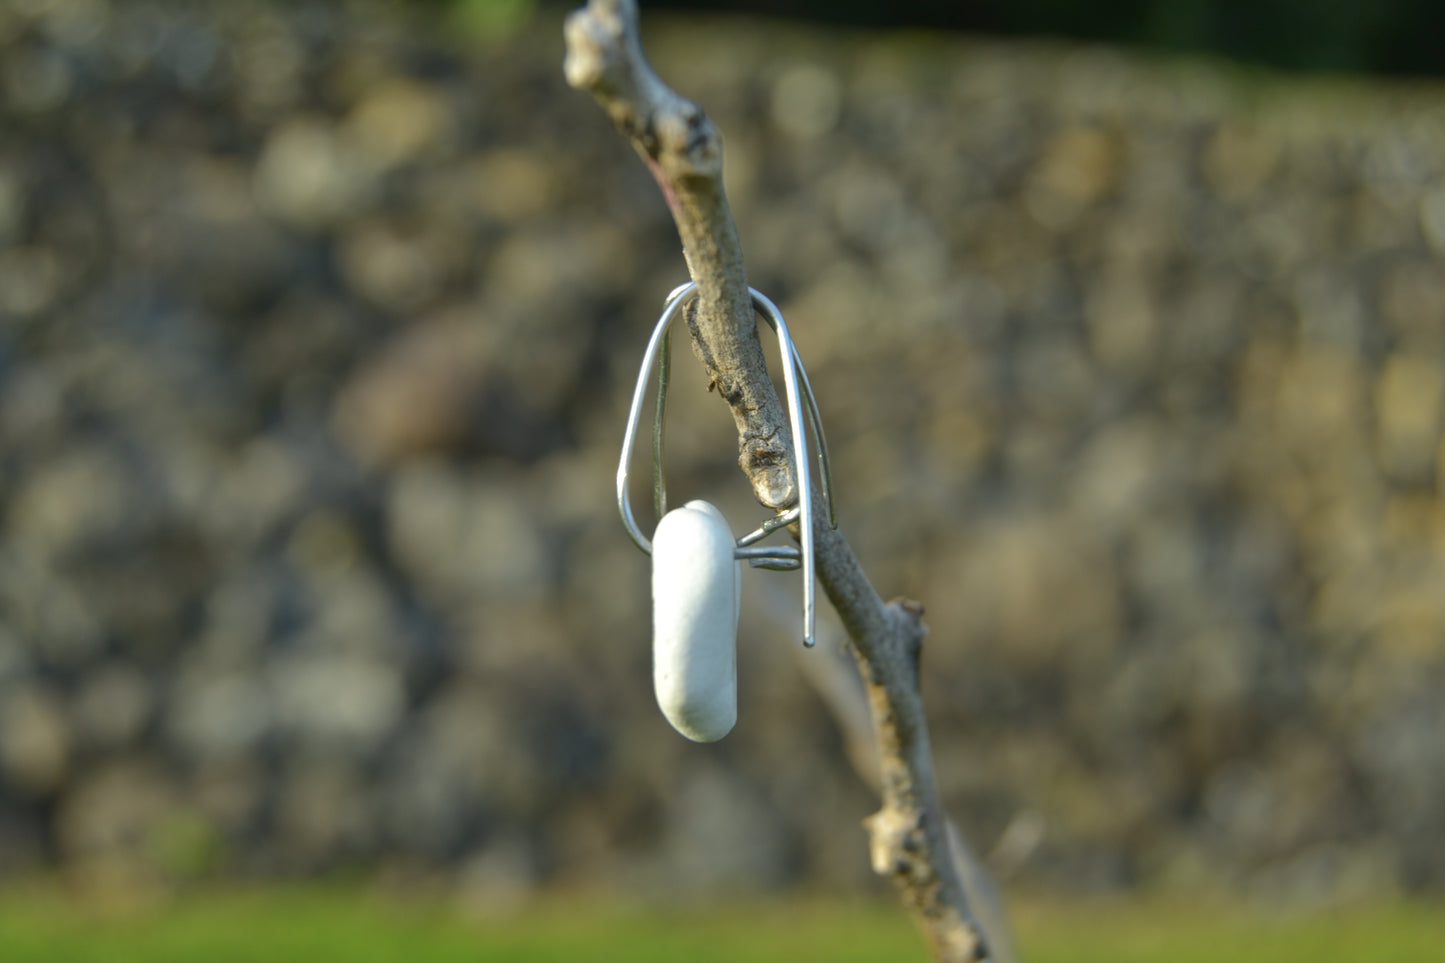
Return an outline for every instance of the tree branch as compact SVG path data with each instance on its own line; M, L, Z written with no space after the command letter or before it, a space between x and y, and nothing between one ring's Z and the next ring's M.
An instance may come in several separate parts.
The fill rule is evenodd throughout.
M858 776L876 791L881 789L878 749L867 692L847 648L825 624L820 622L816 649L793 647L800 669L816 691L842 731L845 751ZM992 963L1015 963L1016 957L1002 900L992 878L953 821L945 821L953 862L959 873L971 911L984 936ZM764 581L763 608L780 629L791 633L795 600L774 583Z
M699 107L667 88L644 59L639 38L635 0L592 0L566 20L566 78L573 87L592 93L642 157L659 184L681 235L689 271L699 290L698 307L688 317L694 349L731 410L739 433L739 463L762 505L783 510L797 501L791 432L764 362L737 234L723 188L721 136ZM892 879L927 937L935 960L961 963L986 957L983 941L972 919L954 860L933 774L930 746L919 688L919 660L926 631L920 605L902 599L885 604L868 580L846 539L824 517L821 498L815 498L815 550L819 579L848 632L866 690L878 747L882 808L867 820L874 871Z
M792 443L784 411L766 372L738 237L722 183L722 137L700 108L665 86L647 62L640 47L635 0L595 2L566 20L567 54L564 69L569 85L592 93L641 156L661 188L682 239L690 275L698 285L697 307L687 314L694 349L733 414L739 436L739 462L761 504L776 510L791 506L796 500L792 469Z

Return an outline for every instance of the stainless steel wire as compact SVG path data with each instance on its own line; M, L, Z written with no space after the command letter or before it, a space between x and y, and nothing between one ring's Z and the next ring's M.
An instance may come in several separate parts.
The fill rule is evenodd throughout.
M816 582L812 498L812 479L803 422L805 412L818 444L823 495L830 525L836 528L831 469L816 400L801 359L778 307L763 294L750 288L753 303L778 337L783 365L783 379L794 443L798 503L737 540L734 556L756 567L778 570L803 569L804 645L814 645L816 617ZM638 527L631 508L628 486L629 472L648 381L655 361L661 356L659 382L655 405L653 443L654 508L660 518L666 511L667 501L663 466L665 413L670 364L669 335L671 323L696 292L696 283L689 282L671 291L643 357L624 436L617 476L618 510L629 536L644 553L651 555L651 543ZM795 521L800 522L799 546L759 546L754 543Z

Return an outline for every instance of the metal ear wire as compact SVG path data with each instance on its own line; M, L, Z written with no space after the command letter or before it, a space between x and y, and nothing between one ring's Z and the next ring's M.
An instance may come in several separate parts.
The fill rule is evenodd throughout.
M657 361L659 376L654 412L653 453L654 508L658 518L665 514L667 501L663 463L665 411L667 394L670 381L670 323L660 343ZM836 508L833 495L831 463L816 396L796 346L788 336L786 341L802 387L802 395L807 407L808 421L818 445L818 459L823 481L822 491L831 529L837 529ZM782 315L774 303L755 289L749 288L757 306L763 306L765 318L776 334ZM665 307L696 290L696 283L688 282L674 288L665 299ZM749 541L740 540L740 544L750 544L780 526L774 519L745 538ZM750 561L751 567L772 567L759 560ZM786 336L787 331L785 323L782 330ZM784 568L797 568L796 564Z
M762 293L750 288L753 302L779 339L791 431L794 437L798 504L763 523L759 528L737 539L734 558L747 559L751 566L779 570L802 569L804 588L804 645L814 645L816 600L811 474L804 430L802 398L806 397L806 413L818 443L824 497L831 528L837 528L829 460L816 400L800 356L777 306ZM645 553L651 555L651 544L635 523L628 492L628 475L648 379L655 360L661 357L653 436L654 507L660 518L666 511L666 493L663 467L665 410L670 366L669 334L672 321L698 289L691 281L671 291L644 354L624 436L617 477L618 508L625 527L635 544ZM761 538L800 520L800 547L755 545Z

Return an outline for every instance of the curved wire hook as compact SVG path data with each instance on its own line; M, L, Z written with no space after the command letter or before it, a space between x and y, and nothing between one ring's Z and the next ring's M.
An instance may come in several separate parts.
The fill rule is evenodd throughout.
M666 512L667 499L664 474L662 466L666 400L670 378L670 327L663 337L659 347L657 362L659 374L657 394L654 407L653 456L654 508L659 520ZM795 343L787 336L788 350L800 380L803 398L807 406L808 420L818 446L818 460L822 475L822 491L831 529L838 529L832 484L831 463L816 396ZM754 289L749 289L755 300L761 299L769 309L763 315L776 334L778 330L777 322L782 318L781 312L772 301ZM666 299L665 306L692 292L696 286L692 281L673 288ZM772 531L778 526L770 524L753 532L748 545ZM754 567L765 567L753 561Z
M804 587L804 645L814 645L816 600L811 476L804 429L802 396L807 400L806 414L818 443L824 495L831 527L836 528L830 465L816 400L799 354L777 306L763 294L750 288L753 302L778 337L783 363L784 386L788 401L790 426L794 438L798 503L737 540L734 557L748 560L751 566L783 570L802 568ZM664 416L668 377L668 335L673 320L698 289L692 281L671 291L643 357L624 436L617 477L618 509L629 536L644 553L651 555L651 544L635 522L628 493L628 475L647 385L655 359L661 354L663 359L657 397L653 443L654 505L660 516L666 510L666 496L662 465ZM758 541L782 527L799 520L801 549L791 546L754 546Z

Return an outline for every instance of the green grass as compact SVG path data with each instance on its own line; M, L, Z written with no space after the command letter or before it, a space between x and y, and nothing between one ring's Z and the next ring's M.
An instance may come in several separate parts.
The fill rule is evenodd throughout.
M1205 903L1156 905L1148 903L1098 902L1074 906L1026 904L1015 908L1015 925L1028 963L1154 963L1216 963L1236 960L1251 963L1356 963L1442 963L1445 959L1445 907L1416 904L1362 907L1311 913L1285 912L1270 914L1262 910Z
M550 903L507 918L479 920L436 906L408 906L351 891L279 887L187 897L145 910L97 912L49 895L0 895L0 959L7 963L210 963L334 961L345 963L487 961L534 963L625 960L631 963L779 963L926 960L923 944L901 912L892 905L789 901L705 910L626 909L594 904ZM1242 909L1176 904L1025 902L1015 910L1019 941L1028 963L1140 963L1245 960L1255 963L1315 963L1366 960L1376 963L1437 963L1445 959L1445 909L1417 905L1365 908L1327 914L1274 917Z
M101 913L79 909L51 896L0 899L0 960L4 963L217 963L313 961L439 963L494 960L521 963L553 961L630 961L634 963L701 963L830 960L839 962L920 959L922 943L893 907L792 904L766 907L663 911L554 903L508 917L481 920L439 907L402 906L376 897L311 889L280 888L184 898L159 909Z

